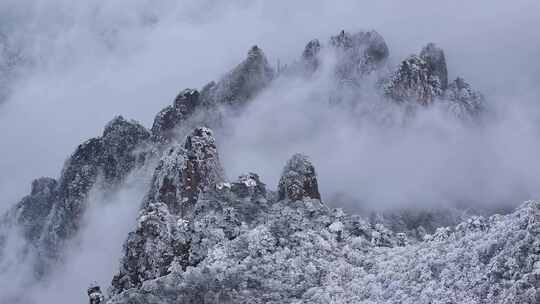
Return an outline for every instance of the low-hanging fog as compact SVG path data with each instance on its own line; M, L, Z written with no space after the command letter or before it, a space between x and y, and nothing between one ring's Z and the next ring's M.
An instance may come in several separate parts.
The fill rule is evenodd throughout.
M395 63L418 51L428 42L435 42L445 50L450 79L462 76L486 97L489 116L479 125L460 124L435 107L421 112L410 123L384 126L365 118L365 109L377 108L379 100L367 88L355 109L328 105L327 98L331 91L331 73L324 70L311 80L281 78L254 99L242 115L226 122L229 127L226 132L217 132L221 159L230 179L249 170L258 173L270 188L275 188L285 161L296 151L310 155L318 172L323 199L352 211L375 207L434 206L457 203L469 206L513 206L526 199L540 198L540 85L540 3L534 0L500 1L453 1L446 3L423 0L405 1L263 1L205 1L94 0L85 2L62 0L5 0L0 2L0 140L0 213L28 194L32 179L41 176L59 177L64 161L82 140L99 135L107 121L120 114L150 127L156 113L171 102L181 89L188 87L199 88L208 82L217 79L245 58L248 48L255 44L261 47L272 64L286 64L298 59L307 41L318 37L322 42L342 30L375 29L384 37L390 49L390 60ZM93 196L97 202L87 215L86 224L67 264L52 277L50 284L37 290L41 303L85 301L84 289L91 277L106 287L115 269L122 241L132 225L144 191L139 187L126 187L112 202ZM17 281L0 272L0 284ZM386 108L373 115L400 115ZM104 246L115 245L104 255ZM12 284L14 293L20 285ZM67 293L55 293L59 288Z

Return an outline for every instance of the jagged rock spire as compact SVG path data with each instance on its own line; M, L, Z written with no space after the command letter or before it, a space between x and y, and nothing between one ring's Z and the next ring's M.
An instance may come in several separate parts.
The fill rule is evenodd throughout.
M215 185L225 180L224 172L219 159L215 139L210 129L203 127L196 128L187 136L184 144L171 149L161 160L155 171L153 179L152 187L149 194L149 202L162 202L166 204L172 212L179 212L183 213L187 212L187 206L191 205L196 202L199 194L215 187Z
M153 125L151 129L152 137L155 141L162 143L170 142L171 138L174 137L174 129L178 126L180 122L185 121L193 114L200 103L199 92L194 89L185 89L179 93L172 106L168 106L162 110L156 115Z
M390 53L383 37L377 32L372 30L367 32L362 31L352 34L342 30L339 34L330 38L330 45L336 48L344 50L353 49L357 51L363 51L365 56L369 56L372 61L380 61L386 59Z
M429 105L434 99L443 93L439 77L435 75L428 62L419 56L412 55L401 63L398 69L384 87L384 91L385 95L397 101L415 101L423 105Z
M484 101L484 97L480 92L476 91L462 78L458 77L451 83L449 85L445 93L445 96L448 101L450 101L450 110L459 117L473 116L479 114L482 110Z
M122 181L132 169L144 162L144 157L134 152L150 138L150 133L141 125L134 121L128 121L119 115L107 124L101 137L93 138L80 145L67 161L63 169L62 174L55 187L54 196L47 199L47 209L35 219L36 223L42 218L47 218L39 234L39 244L33 244L40 248L41 256L49 261L58 258L60 249L66 240L74 236L80 226L82 217L87 205L86 199L90 190L94 185L101 174L104 179L104 185L112 187ZM49 179L45 182L41 180L32 192L40 192L44 182L50 190L54 182ZM31 233L32 238L37 237L37 231ZM24 200L20 204L27 204ZM37 264L45 265L46 262Z
M330 38L330 46L334 48L337 52L338 57L338 61L336 65L336 73L339 79L353 79L358 78L373 71L386 61L389 51L386 43L381 35L375 31L359 32L353 34L343 31L339 34Z
M421 51L419 55L411 55L400 64L397 70L387 82L384 86L384 91L385 95L397 101L415 101L422 105L427 105L432 103L434 99L441 96L448 85L448 75L445 56L443 50L439 48L433 43L429 43Z
M318 39L314 39L310 41L309 41L306 46L302 54L302 58L308 60L310 60L316 57L320 51L321 47L320 41Z
M269 84L274 77L274 71L270 66L266 57L262 49L257 46L253 46L248 52L247 58L219 81L213 85L206 86L201 93L203 99L206 104L215 105L223 104L235 106L240 106L253 97Z
M433 43L429 43L421 50L420 57L426 61L430 69L434 75L438 77L441 85L441 89L444 90L448 87L448 74L445 56L444 51Z
M139 215L136 230L130 233L124 245L124 256L121 261L120 272L113 278L111 291L114 295L132 287L139 287L142 282L165 274L174 258L180 259L181 264L187 263L182 255L187 253L189 243L178 239L179 221L188 221L192 218L194 207L202 193L215 191L218 185L225 181L224 173L220 163L215 140L210 129L203 127L197 127L186 138L185 143L172 148L162 157L154 173L151 186Z
M307 156L300 154L295 154L288 161L284 169L278 185L279 196L279 200L287 199L292 200L301 200L305 198L320 199L316 174L314 167L307 157Z
M23 198L15 207L15 213L14 215L21 227L25 238L32 242L34 242L38 240L41 234L41 232L46 223L47 217L55 201L58 183L55 179L47 177L43 177L37 179L32 182L31 191L30 195Z

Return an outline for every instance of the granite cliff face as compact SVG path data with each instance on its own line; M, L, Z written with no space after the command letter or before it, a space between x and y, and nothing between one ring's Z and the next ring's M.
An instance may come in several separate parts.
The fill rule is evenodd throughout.
M20 232L25 240L18 259L31 264L37 280L44 279L63 258L65 247L80 233L82 218L89 207L88 195L93 190L114 192L132 171L148 165L154 171L144 201L132 203L140 206L133 230L126 236L118 269L106 294L95 284L88 289L90 303L356 303L463 303L508 303L509 299L519 299L519 303L537 303L537 228L538 203L528 202L511 215L472 218L428 212L420 216L403 213L373 220L329 208L322 200L314 164L304 154L295 154L286 162L275 191L262 182L257 174L249 172L229 181L220 161L214 130L223 130L223 111L235 115L242 112L250 102L279 80L315 77L330 60L334 90L349 90L355 94L370 84L368 78L377 78L373 89L382 99L398 106L405 105L421 110L436 105L443 105L448 114L464 120L475 119L482 115L485 104L484 97L461 78L449 82L444 51L431 43L393 68L389 62L390 50L382 36L374 31L351 33L342 31L324 43L317 39L309 41L297 62L278 70L273 69L261 48L254 46L248 52L247 58L220 79L201 88L182 90L170 105L158 112L149 131L138 123L118 116L106 125L102 135L82 143L68 159L58 179L43 177L32 182L31 192L2 217L0 223L0 263L8 236ZM328 100L341 102L345 97L328 96Z

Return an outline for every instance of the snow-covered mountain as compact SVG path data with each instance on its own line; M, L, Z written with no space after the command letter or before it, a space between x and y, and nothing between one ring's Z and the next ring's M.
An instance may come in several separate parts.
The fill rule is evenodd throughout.
M357 107L358 97L367 91L376 93L378 104L366 113L394 110L402 114L398 123L405 124L426 108L435 107L464 124L478 124L489 105L485 98L461 77L450 82L444 51L431 42L394 67L388 60L390 51L383 37L375 31L352 33L342 31L325 42L311 39L296 62L277 68L271 66L261 48L254 46L249 50L246 59L216 82L212 81L200 89L183 89L172 104L159 111L150 129L119 116L106 125L102 135L82 143L66 161L59 180L43 176L32 182L31 192L3 216L0 225L0 272L27 265L32 276L28 286L47 278L68 254L65 249L81 231L83 216L90 207L88 198L91 192L116 193L131 173L142 168L153 172L144 201L133 201L140 209L133 230L126 236L118 268L108 287L91 286L88 291L91 303L527 303L539 303L540 272L539 203L528 201L509 215L473 216L459 210L403 210L366 217L331 208L320 194L315 165L303 154L294 154L285 165L278 185L267 187L257 174L249 172L233 180L228 179L220 159L217 133L228 128L227 120L241 114L252 100L275 82L314 79L320 73L330 73L332 80L327 102L337 107ZM14 234L23 236L14 259L11 253ZM7 295L12 303L25 303L24 295Z

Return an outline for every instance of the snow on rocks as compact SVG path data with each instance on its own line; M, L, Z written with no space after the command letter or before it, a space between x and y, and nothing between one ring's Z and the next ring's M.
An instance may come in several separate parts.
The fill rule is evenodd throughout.
M114 277L111 292L118 293L129 288L138 287L146 280L153 279L166 274L174 259L185 267L187 262L190 243L185 223L190 221L195 211L195 206L201 194L212 190L225 181L223 170L220 163L214 138L211 129L200 127L194 129L186 138L185 143L172 148L163 156L155 170L151 186L140 213L135 231L130 233L124 247L124 256L121 263L120 273Z
M198 91L194 89L185 89L179 93L172 106L168 106L159 112L155 118L151 130L152 136L155 141L162 143L166 143L171 141L171 139L175 137L175 128L191 117L201 102L199 97L200 95Z
M301 154L295 154L288 160L286 165L283 170L278 186L279 200L288 199L293 201L296 200L302 200L305 198L321 199L318 189L317 178L314 166L312 164L306 156Z
M420 51L420 57L425 60L433 74L439 78L440 85L442 90L446 89L448 85L448 74L445 56L444 51L433 43L429 43Z
M144 164L146 157L141 148L147 144L151 134L136 121L125 120L121 115L113 119L105 126L102 136L90 139L79 146L66 162L59 179L43 178L33 181L31 194L20 201L8 214L14 215L6 217L8 221L13 221L21 227L28 244L25 250L21 254L21 260L26 254L37 256L37 261L33 262L34 270L38 277L46 274L62 254L63 248L66 242L78 233L84 211L87 209L87 197L90 191L99 180L103 190L112 189L121 183L128 174L135 168Z
M439 78L431 68L430 64L423 58L417 55L412 55L401 63L398 69L384 86L384 94L394 100L401 102L412 101L417 102L422 105L427 105L432 103L434 99L442 94L442 86Z
M448 107L449 111L458 117L465 118L478 116L484 107L484 97L480 92L476 91L462 78L458 77L453 82L449 84L448 88L445 92L445 98L448 102Z
M267 59L262 49L257 46L253 46L248 52L247 58L216 83L212 83L206 86L201 92L204 103L210 106L221 105L228 105L237 108L245 104L246 101L254 97L274 79L275 73L269 64Z
M351 218L345 214L339 220L323 206L316 212L308 211L307 204L276 202L263 221L257 221L251 229L241 231L237 237L223 240L209 248L205 259L195 266L184 269L176 269L166 275L146 283L143 289L133 289L112 298L109 303L131 303L135 300L152 303L152 298L160 303L197 302L214 303L457 303L520 303L533 304L539 301L540 265L540 202L527 202L510 215L471 219L462 225L469 227L456 234L457 229L441 229L436 239L412 244L403 241L404 235L389 236L388 242L397 242L398 247L387 247L384 238L385 230L381 227L365 227L372 236L371 240L348 229Z

